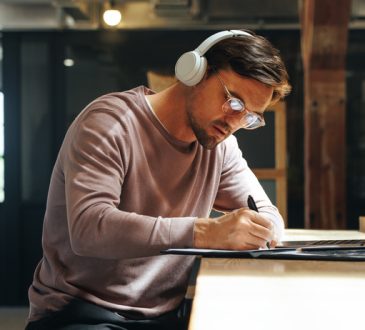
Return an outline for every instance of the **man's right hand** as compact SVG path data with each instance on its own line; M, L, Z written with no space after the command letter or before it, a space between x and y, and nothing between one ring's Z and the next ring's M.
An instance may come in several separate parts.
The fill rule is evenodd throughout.
M217 218L198 218L195 223L194 230L194 248L201 248L241 250L266 248L266 243L271 242L275 239L274 234L274 226L272 222L268 220L258 213L246 208L242 208Z

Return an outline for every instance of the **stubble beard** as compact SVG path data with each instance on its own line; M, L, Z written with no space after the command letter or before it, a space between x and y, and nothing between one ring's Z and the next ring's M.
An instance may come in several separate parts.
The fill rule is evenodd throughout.
M198 120L194 114L194 111L191 109L194 109L194 103L191 99L186 106L187 122L190 126L194 133L199 144L204 148L210 150L214 149L221 141L218 140L217 137L209 135L207 131L204 127L200 125ZM232 132L231 128L224 122L220 120L216 120L208 124L212 125L216 124L224 129L227 133L226 139Z
M219 142L214 136L210 136L206 131L198 122L194 116L189 110L188 113L188 119L190 126L192 129L196 137L198 142L202 147L206 149L211 150L215 148Z

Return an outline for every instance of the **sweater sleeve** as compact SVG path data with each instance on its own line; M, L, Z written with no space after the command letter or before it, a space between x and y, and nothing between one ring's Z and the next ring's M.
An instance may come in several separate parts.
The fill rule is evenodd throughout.
M163 249L173 247L190 247L193 243L193 229L195 217L176 218L153 217L125 211L118 209L124 178L128 169L128 157L130 150L126 137L128 133L125 126L115 112L107 109L94 109L83 114L74 124L65 140L62 153L63 157L67 214L71 246L75 254L90 257L113 259L142 257L156 255Z
M256 177L252 171L248 166L246 160L242 157L242 153L234 136L232 136L226 140L226 147L220 183L214 206L214 208L220 211L227 212L243 207L248 207L247 203L247 199L250 194L253 197L260 213L273 222L278 238L281 239L283 234L284 226L283 220L277 208L273 205Z

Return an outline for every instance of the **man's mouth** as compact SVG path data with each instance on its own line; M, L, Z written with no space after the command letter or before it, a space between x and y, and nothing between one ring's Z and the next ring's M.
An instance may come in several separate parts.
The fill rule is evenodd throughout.
M221 127L216 125L213 125L213 127L220 137L224 137L229 133Z

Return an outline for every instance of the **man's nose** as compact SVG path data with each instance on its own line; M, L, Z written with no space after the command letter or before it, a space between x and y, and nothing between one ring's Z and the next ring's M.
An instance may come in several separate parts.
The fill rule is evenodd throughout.
M236 115L232 116L225 116L225 122L232 128L230 129L236 130L241 127L241 122L242 116L240 115Z

